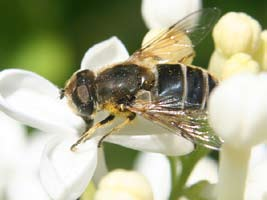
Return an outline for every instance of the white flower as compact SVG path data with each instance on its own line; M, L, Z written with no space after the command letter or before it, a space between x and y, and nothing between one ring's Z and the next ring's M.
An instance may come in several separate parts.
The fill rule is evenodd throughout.
M44 146L47 137L41 136L41 133L37 133L29 140L26 136L26 132L23 126L18 123L4 114L0 112L0 125L1 129L0 136L0 144L1 148L0 153L0 198L10 200L32 199L49 200L50 198L43 189L40 183L38 174L40 156Z
M105 199L114 200L152 200L153 196L151 188L146 178L139 173L134 171L130 171L119 169L117 169L107 174L101 181L95 195L94 200L107 200Z
M267 73L261 73L260 75L246 74L237 75L221 83L214 91L211 95L209 103L209 108L210 122L216 133L222 137L227 144L237 148L241 146L252 146L262 142L267 139L266 131L267 127ZM234 138L238 138L238 140L232 139Z
M220 172L218 190L219 199L243 199L245 194L245 186L248 169L248 165L250 158L251 148L256 145L266 142L267 138L267 74L263 73L258 75L248 74L240 74L224 81L215 89L211 95L208 108L209 108L210 122L215 131L224 141L224 143L220 152Z
M137 158L135 164L135 169L146 177L151 185L154 197L154 200L168 200L171 190L171 175L170 166L167 158L163 155L155 153L141 153ZM198 162L191 173L185 185L189 187L201 181L205 180L212 184L217 182L218 177L217 172L217 163L209 158L205 157ZM177 169L179 175L181 172L181 164L178 161Z
M21 70L11 69L0 72L0 109L12 117L26 124L58 136L55 139L51 140L44 151L41 166L41 177L45 188L54 199L72 199L80 196L94 174L97 164L98 156L96 144L99 139L98 135L103 134L103 129L98 129L95 137L83 145L79 145L79 151L74 153L70 151L71 144L75 143L79 135L84 129L85 123L70 110L65 101L59 100L58 88L47 80L31 72ZM146 151L159 152L171 155L180 155L188 153L193 150L193 144L185 139L169 132L147 120L137 117L136 122L126 127L122 131L107 138L105 141L111 142L135 149ZM100 67L128 59L128 54L124 46L115 36L108 40L96 45L89 49L82 61L82 69L89 68L96 72Z
M146 24L149 29L157 29L169 27L187 15L195 11L200 9L202 5L202 1L200 0L142 0L142 10L141 8L143 18Z

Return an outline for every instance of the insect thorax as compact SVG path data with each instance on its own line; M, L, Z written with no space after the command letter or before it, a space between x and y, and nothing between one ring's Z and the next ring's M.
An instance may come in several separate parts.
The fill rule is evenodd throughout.
M111 102L115 104L129 104L135 99L135 95L138 91L142 89L146 90L150 90L154 85L155 78L153 73L149 70L143 67L133 64L120 64L106 69L100 73L98 75L96 79L97 97L98 102L100 105L107 102Z

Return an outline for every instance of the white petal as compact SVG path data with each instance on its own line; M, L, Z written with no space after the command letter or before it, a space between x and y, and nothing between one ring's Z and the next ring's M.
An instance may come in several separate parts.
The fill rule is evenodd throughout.
M254 168L263 162L267 162L267 145L265 144L262 144L258 145L252 148L250 162L249 170Z
M266 172L267 166L267 161L263 161L265 162L262 162L249 171L248 175L246 191L245 198L245 200L261 200L266 198L267 190L267 176Z
M10 69L12 70L5 70L0 73L0 109L2 110L10 116L26 124L37 128L47 132L56 132L71 133L73 134L77 133L77 129L81 129L84 124L84 122L71 111L64 101L59 100L59 93L57 88L47 80L33 73L22 70Z
M98 148L98 156L97 161L98 159L97 164L98 162L93 178L93 182L94 180L95 185L98 185L100 181L102 178L103 177L108 173L108 169L107 169L105 157L103 148Z
M172 25L187 15L201 8L201 0L143 0L142 3L142 15L148 28L152 29L157 28L163 28L168 27Z
M87 143L79 146L79 152L72 152L69 147L75 142L77 138L69 138L62 140L62 138L54 138L47 146L44 152L41 163L40 171L41 181L46 190L51 197L56 200L73 200L78 198L84 191L92 177L94 173L97 163L97 146L95 141L93 140L88 141Z
M150 184L151 185L154 196L154 200L167 200L169 196L171 188L171 179L170 168L169 163L166 157L166 156L160 154L152 153L142 153L140 154L139 154L135 162L135 164L134 169L135 169L146 177Z
M0 199L1 197L1 191L3 187L7 184L8 180L14 176L14 173L18 167L19 163L20 165L20 160L26 148L26 132L23 126L0 111L0 128L1 126L0 135Z
M23 156L21 163L25 169L37 172L39 171L42 154L46 145L54 136L55 135L50 134L46 134L42 132L36 131L34 133L33 131L33 136L31 136L28 142L28 144Z
M21 124L14 120L9 117L5 114L0 111L0 125L1 129L0 134L0 170L4 170L5 169L11 172L13 168L16 167L23 151L25 150L26 146L26 132L24 128Z
M32 133L35 135L30 138L30 141L28 141L27 148L23 149L20 155L20 159L17 161L16 166L11 176L7 179L8 181L6 188L6 192L9 200L13 200L20 199L32 199L49 200L50 198L40 183L39 175L39 171L41 156L41 154L44 149L45 144L51 136L50 134L45 134L40 132L38 133Z
M39 177L37 173L33 173L28 171L26 172L24 171L19 173L11 180L6 189L6 193L7 199L12 200L40 200L51 200L51 199L45 191L40 183Z
M108 141L129 148L141 151L160 153L171 156L178 156L187 154L191 152L194 148L191 142L181 137L168 133L164 133L161 135L146 135L124 136L114 136L109 138Z
M187 181L186 185L190 186L200 181L205 180L210 181L208 182L213 184L218 182L218 166L216 162L210 158L206 157L204 157L197 163L190 175Z
M168 131L165 129L141 117L137 116L135 120L120 131L108 137L105 141L111 142L117 144L130 148L142 151L146 151L150 152L161 153L172 156L177 155L183 155L189 153L194 149L194 145L189 141L180 136Z
M5 185L2 180L1 182L0 180L0 199L4 199L5 193ZM1 173L0 175L1 177Z
M111 38L97 44L96 44L90 48L89 49L85 54L82 60L81 65L81 69L89 69L93 71L97 71L101 68L108 65L121 62L126 60L129 56L128 52L123 44L117 37L113 36Z
M266 199L262 197L267 194L267 177L265 172L267 168L267 149L265 144L260 144L262 145L256 145L258 146L252 148L251 154L250 163L248 174L246 191L245 200L249 200Z

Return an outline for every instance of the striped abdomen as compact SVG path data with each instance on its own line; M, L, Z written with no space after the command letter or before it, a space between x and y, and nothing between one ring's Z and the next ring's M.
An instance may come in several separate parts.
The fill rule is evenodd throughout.
M212 89L216 86L217 82L208 72L199 68L187 66L182 64L163 64L161 65L157 65L158 78L157 79L157 96L164 97L171 96L179 100L182 109L191 108L203 109L206 107L206 103L209 95Z

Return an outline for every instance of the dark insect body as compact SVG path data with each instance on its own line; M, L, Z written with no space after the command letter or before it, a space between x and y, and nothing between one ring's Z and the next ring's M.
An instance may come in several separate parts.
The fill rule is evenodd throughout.
M208 98L211 91L217 84L216 79L205 70L188 64L194 55L193 46L202 40L215 22L218 15L218 10L213 8L198 11L185 18L154 38L142 48L134 53L127 61L107 67L98 72L94 72L88 69L76 72L67 83L62 93L61 97L66 96L73 110L86 121L88 125L88 129L72 147L74 151L77 145L88 140L97 128L109 123L113 122L117 115L125 116L125 120L103 136L99 142L99 146L107 136L117 131L134 119L137 114L156 123L167 129L196 143L212 149L219 149L222 141L213 132L208 123L206 107ZM97 123L92 126L95 113L104 109L110 113L108 117Z

